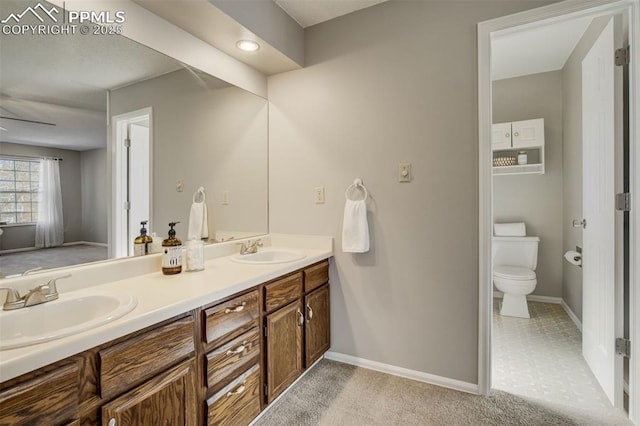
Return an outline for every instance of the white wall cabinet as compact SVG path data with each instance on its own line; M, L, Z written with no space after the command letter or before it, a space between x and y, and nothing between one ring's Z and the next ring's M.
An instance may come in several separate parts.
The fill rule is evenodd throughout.
M493 158L500 157L517 157L519 151L526 151L528 160L526 165L501 166L493 166L493 175L522 174L544 174L545 170L544 163L544 147L545 143L544 130L544 119L535 119L504 123L492 124L492 140Z

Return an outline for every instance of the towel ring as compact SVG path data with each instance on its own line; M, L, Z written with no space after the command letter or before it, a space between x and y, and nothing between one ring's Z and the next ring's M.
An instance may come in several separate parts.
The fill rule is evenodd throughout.
M368 199L368 192L361 179L360 178L356 178L352 184L345 190L345 198L350 201L349 195L349 191L353 189L360 188L364 191L364 196L363 201Z

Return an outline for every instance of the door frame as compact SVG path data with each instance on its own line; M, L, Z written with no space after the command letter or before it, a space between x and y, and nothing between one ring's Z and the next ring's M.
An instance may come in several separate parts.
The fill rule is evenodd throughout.
M121 180L123 172L121 159L124 151L124 145L118 142L126 138L128 125L141 121L148 120L149 126L149 154L150 158L149 169L150 180L149 203L149 220L153 214L153 115L152 106L111 117L111 129L110 146L108 152L108 159L111 178L111 213L109 221L109 258L120 257L122 256L119 245L122 243L120 234L123 218L121 207Z
M640 3L636 0L585 0L580 2L566 1L479 23L478 28L478 67L479 195L478 201L479 233L479 258L478 379L478 391L484 395L489 395L491 388L491 356L492 298L492 247L493 207L491 151L492 99L491 78L491 34L499 31L503 34L510 31L515 32L549 23L558 22L571 18L628 13L629 39L632 60L629 66L629 97L630 191L632 195L632 208L630 214L630 268L629 275L630 341L640 343L640 291L636 291L636 283L640 283L640 263L638 259L640 248L640 200L638 195L640 187L640 84L634 84L640 80ZM632 356L629 362L629 418L633 421L640 420L640 356Z

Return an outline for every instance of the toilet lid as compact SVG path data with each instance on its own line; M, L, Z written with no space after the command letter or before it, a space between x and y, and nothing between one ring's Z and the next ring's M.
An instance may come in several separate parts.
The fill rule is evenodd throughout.
M535 272L528 268L523 267L511 266L505 266L503 265L494 267L494 275L503 278L515 280L531 280L536 278Z

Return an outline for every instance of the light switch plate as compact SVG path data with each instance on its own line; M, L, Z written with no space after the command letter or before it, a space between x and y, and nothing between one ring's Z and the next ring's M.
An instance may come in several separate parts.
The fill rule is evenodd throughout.
M183 192L184 185L183 184L183 179L182 181L181 179L177 181L176 187L176 191L179 192Z
M228 191L224 191L222 195L222 205L229 205L229 193Z
M399 164L398 173L398 181L401 182L411 182L412 177L411 172L411 163L401 163Z
M323 204L325 201L325 191L324 187L316 187L315 190L314 195L315 203L318 204Z

